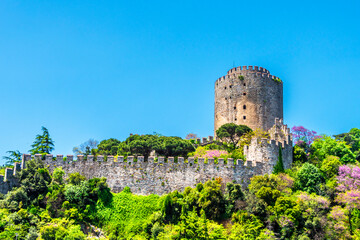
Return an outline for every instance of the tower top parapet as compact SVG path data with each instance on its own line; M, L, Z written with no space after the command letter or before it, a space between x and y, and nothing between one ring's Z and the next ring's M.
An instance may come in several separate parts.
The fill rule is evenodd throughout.
M262 67L254 66L238 66L240 67L235 67L231 69L226 73L228 74L232 74L237 72L244 71L257 72L266 73L270 74L270 72L266 69Z
M262 67L254 66L238 66L240 67L235 67L227 71L227 74L217 79L216 82L217 83L220 81L227 79L232 79L238 76L242 75L253 74L255 78L256 77L265 78L271 79L279 83L283 83L282 82L279 78L275 76L270 74L270 71Z

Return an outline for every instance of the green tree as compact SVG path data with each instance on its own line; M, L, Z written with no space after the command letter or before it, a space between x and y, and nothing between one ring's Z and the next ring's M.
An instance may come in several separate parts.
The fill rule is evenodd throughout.
M360 160L360 129L356 128L352 128L349 132L350 133L345 133L333 136L338 140L340 140L346 142L350 147L352 152L356 155L356 158L359 162Z
M77 172L69 174L68 179L67 177L67 181L69 184L78 185L81 183L81 182L86 180L86 177Z
M205 212L206 216L211 219L219 219L220 217L224 212L225 203L223 194L221 190L221 186L219 182L215 180L216 181L208 181L205 183L203 188L200 193L198 201L200 209L201 207Z
M34 142L31 146L32 148L29 152L32 154L43 154L43 153L47 154L51 153L54 149L54 142L51 138L48 129L42 126L42 132L41 136L40 134L37 135Z
M338 171L339 167L341 164L339 157L335 156L327 156L323 161L321 164L320 170L328 180L334 177L338 174Z
M305 191L309 193L314 193L318 194L320 189L320 185L324 180L322 175L318 168L313 165L309 163L305 163L299 170L297 174L297 177L295 183L296 188L299 190Z
M163 136L159 138L160 142L160 145L156 146L159 148L154 148L158 154L168 157L171 156L177 157L178 156L186 156L191 152L195 150L194 146L192 145L190 141L181 139L180 137L165 137Z
M247 239L251 240L251 239L255 240L260 234L261 230L264 226L261 220L256 216L252 214L250 214L245 211L240 211L238 212L233 214L232 218L232 222L234 223L232 227L230 237L229 239L233 240L238 239Z
M282 155L282 150L280 146L279 147L279 153L278 160L275 166L274 167L273 173L276 174L285 172L284 171L284 167Z
M39 206L39 205L45 207L43 200L45 196L48 191L48 187L52 180L48 170L44 166L41 160L35 160L27 161L26 168L19 172L18 179L21 184L21 188L24 189L32 204Z
M156 135L144 135L140 136L135 134L133 138L136 137L134 140L130 140L130 143L128 144L130 148L131 154L137 155L141 155L145 157L147 159L152 151L158 149L160 149L160 144L161 144L158 136Z
M321 162L323 160L328 156L330 156L330 155L339 157L341 162L344 164L353 163L355 163L355 158L356 158L355 154L351 151L351 147L348 145L343 141L338 141L335 139L329 136L323 136L323 137L315 140L311 146L311 156L313 160Z
M9 151L5 152L8 153L8 156L4 156L3 159L6 160L6 165L11 165L16 162L20 162L21 160L21 158L22 154L17 150L13 151Z
M295 163L303 163L307 162L307 155L304 149L304 148L301 147L297 145L295 145L293 149L293 159Z
M232 123L226 123L216 130L216 134L222 141L227 143L231 145L234 149L237 146L241 139L241 137L247 133L252 132L252 129L245 125L239 125Z

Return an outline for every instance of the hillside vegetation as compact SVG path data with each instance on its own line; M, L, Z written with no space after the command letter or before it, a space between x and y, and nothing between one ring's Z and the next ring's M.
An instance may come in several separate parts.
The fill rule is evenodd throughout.
M353 129L348 133L338 135L334 137L311 134L305 128L294 129L294 163L291 169L284 170L281 166L281 153L274 174L253 177L247 189L241 189L240 185L233 183L225 183L220 177L204 183L200 183L194 188L188 187L182 192L175 191L165 195L138 196L131 193L131 189L125 188L121 193L112 193L108 187L105 178L86 179L78 173L71 174L65 180L63 170L57 167L51 175L40 160L32 160L27 163L27 168L21 171L18 176L21 186L2 196L0 202L0 239L92 239L303 239L360 239L360 169L359 165L360 129ZM236 146L227 145L216 151L225 151L219 154L241 154ZM196 146L196 150L189 154L207 155L215 150Z

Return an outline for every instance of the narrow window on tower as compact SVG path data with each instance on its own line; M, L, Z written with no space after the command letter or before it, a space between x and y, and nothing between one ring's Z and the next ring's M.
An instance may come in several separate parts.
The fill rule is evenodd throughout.
M232 85L228 86L231 88L232 88Z
M245 96L246 94L244 91L243 95Z
M223 88L226 89L226 86Z
M246 118L246 116L243 116L244 121Z
M237 118L235 118L235 121L237 121Z
M227 100L226 96L225 99L226 100Z
M246 83L244 83L243 86L246 86Z
M245 110L246 109L246 105L243 105L243 109Z
M234 106L234 110L236 110L236 106Z

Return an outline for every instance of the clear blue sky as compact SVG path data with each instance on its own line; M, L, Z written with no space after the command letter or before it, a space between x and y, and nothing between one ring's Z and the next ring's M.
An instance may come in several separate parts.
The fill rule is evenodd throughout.
M349 131L351 127L360 127L360 1L162 1L12 1L2 0L0 4L0 72L1 93L0 110L0 157L8 150L28 151L35 137L41 130L41 126L46 126L55 142L55 154L72 154L72 148L91 138L101 140L113 137L123 140L131 133L143 134L157 132L164 135L185 137L187 133L193 132L202 137L213 134L214 81L235 65L256 65L264 67L284 81L284 119L289 126L302 125L320 133L333 134Z

